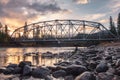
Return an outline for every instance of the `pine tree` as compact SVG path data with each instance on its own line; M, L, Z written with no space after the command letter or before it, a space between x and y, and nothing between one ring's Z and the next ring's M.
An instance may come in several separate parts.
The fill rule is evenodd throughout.
M2 32L2 23L0 21L0 32Z
M116 30L112 17L110 15L110 30L115 36L117 34Z
M117 29L119 36L120 34L120 12L118 15L117 25Z
M9 26L5 25L5 34L8 34L8 27Z
M115 32L113 32L116 36L117 34L117 32L114 21L113 24L113 31Z

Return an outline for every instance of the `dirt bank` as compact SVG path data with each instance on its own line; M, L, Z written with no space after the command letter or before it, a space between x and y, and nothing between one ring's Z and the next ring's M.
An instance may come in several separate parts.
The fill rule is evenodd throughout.
M102 47L120 47L120 41L118 42L119 41L115 42L116 41L112 42L113 41L109 42L103 42L97 46Z

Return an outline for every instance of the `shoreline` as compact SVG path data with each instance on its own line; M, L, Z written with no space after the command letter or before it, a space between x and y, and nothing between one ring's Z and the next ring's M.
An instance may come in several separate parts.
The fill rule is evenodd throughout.
M63 77L66 80L71 77L71 80L79 80L80 78L84 78L84 80L86 80L86 76L85 78L86 75L90 75L91 76L87 76L87 77L91 77L95 79L89 79L92 80L99 80L99 78L102 78L102 80L111 80L115 78L118 78L118 80L120 79L119 76L119 72L120 74L119 70L120 64L118 62L119 60L117 52L118 54L120 50L120 47L104 46L106 47L101 46L103 47L99 46L95 47L96 46L92 46L83 50L81 49L76 50L78 51L74 51L70 53L64 53L64 52L59 54L59 57L65 60L59 62L55 64L54 63L55 67L50 66L46 66L42 67L42 66L34 68L36 69L34 70L38 70L45 69L46 71L46 68L51 71L52 71L50 75L54 76L55 78L59 77ZM48 57L53 56L53 54L49 53L46 54L44 56ZM36 75L32 74L33 78L34 77L38 74L35 72ZM30 65L29 67L26 68L28 69L32 70L31 69ZM81 72L79 72L79 70L84 70ZM48 80L53 80L48 77L46 77L50 79ZM69 71L69 70L73 70L74 71ZM38 73L41 74L43 73ZM49 54L49 56L47 55ZM34 71L33 69L32 71ZM23 74L22 72L21 74ZM82 76L83 74L84 76ZM38 75L37 77L39 77ZM24 68L23 69L24 71ZM76 73L78 74L75 74ZM104 76L101 76L102 75Z

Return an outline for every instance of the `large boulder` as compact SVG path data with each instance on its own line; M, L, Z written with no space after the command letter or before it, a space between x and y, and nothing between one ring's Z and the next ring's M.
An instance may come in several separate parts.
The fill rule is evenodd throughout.
M100 73L101 72L106 72L109 68L107 64L108 63L102 62L98 64L96 68L96 72Z
M49 66L47 67L51 72L52 73L59 70L65 70L67 68L63 66Z
M71 65L67 67L66 70L67 74L70 75L76 76L86 71L87 70L85 66L79 65Z
M14 70L14 68L9 67L11 68L7 68L2 72L6 75L8 75L13 74Z
M62 70L59 70L52 73L53 78L54 77L57 78L66 76L66 71Z
M75 80L96 80L96 77L90 72L85 72L75 78Z
M22 74L22 69L20 67L16 67L15 69L14 67L14 72L12 73L17 74Z
M31 73L32 69L29 65L25 65L25 67L23 69L23 76L29 76Z
M114 76L114 75L109 74L102 72L104 73L98 73L97 78L97 80L113 80Z
M4 72L6 70L1 68L0 70L0 74Z
M16 64L10 64L5 68L15 68L19 66Z
M25 65L27 65L31 66L33 64L29 61L21 61L18 66L22 68L23 69Z
M64 80L74 80L74 77L71 75L67 75L69 76L65 76Z
M31 73L34 78L46 78L49 74L50 76L50 72L51 72L48 68L40 67L38 67L31 72Z

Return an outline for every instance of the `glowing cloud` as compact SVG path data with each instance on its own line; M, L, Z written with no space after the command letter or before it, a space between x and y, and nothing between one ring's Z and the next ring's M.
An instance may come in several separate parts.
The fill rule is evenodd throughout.
M88 20L92 21L103 17L107 14L103 14L97 13L99 14L89 14L84 17L82 17L82 19L87 20Z
M87 0L72 0L78 4L86 4L90 2Z

